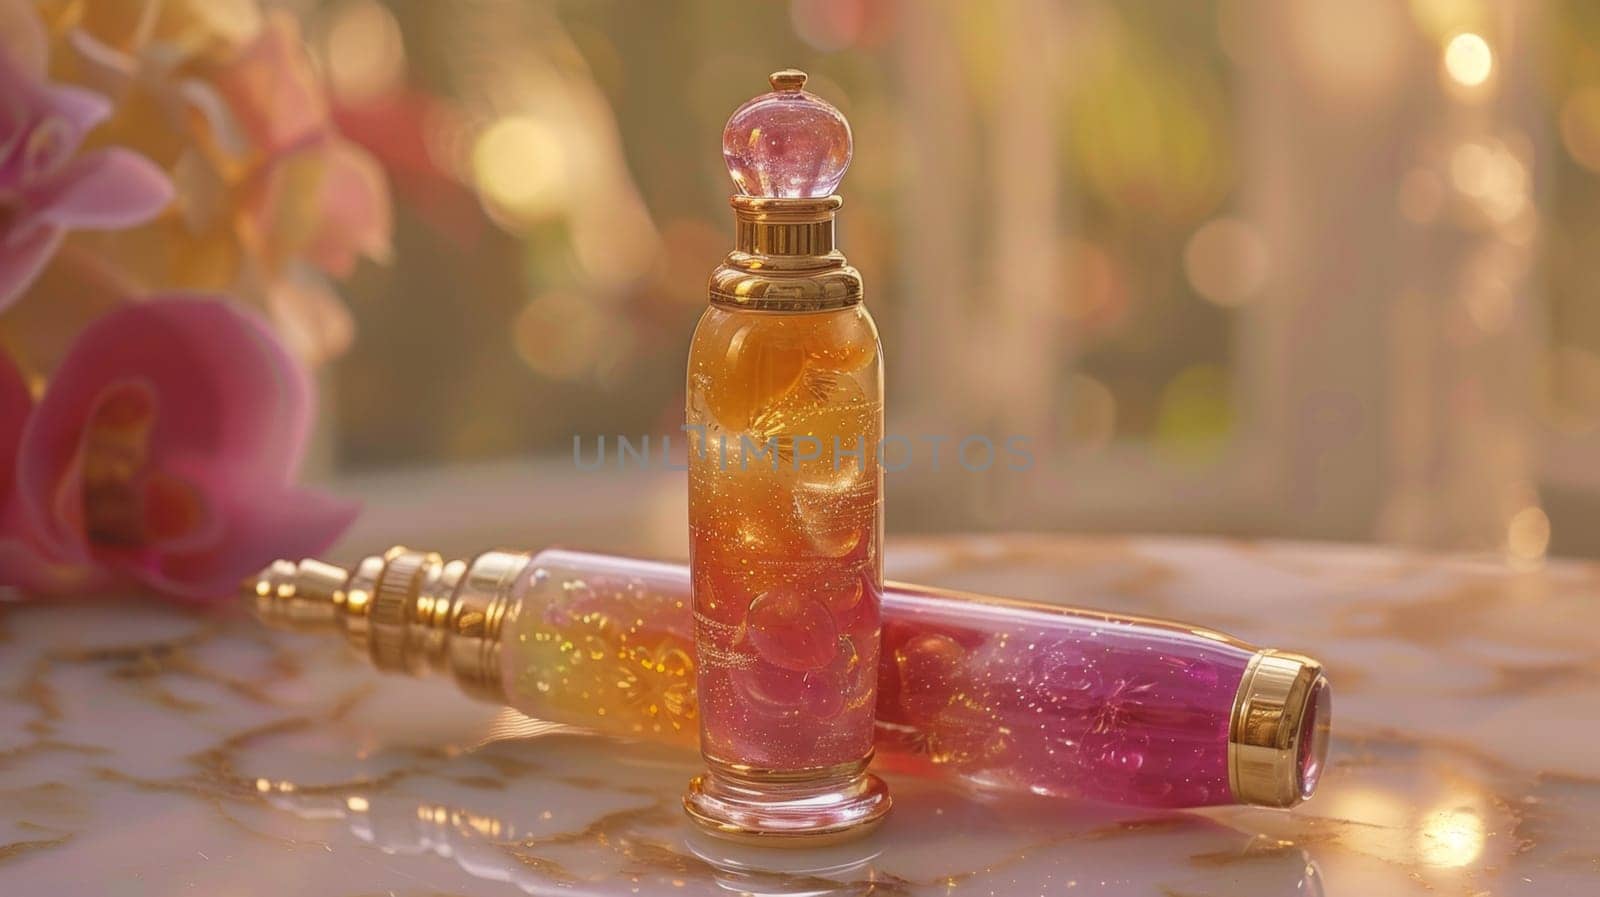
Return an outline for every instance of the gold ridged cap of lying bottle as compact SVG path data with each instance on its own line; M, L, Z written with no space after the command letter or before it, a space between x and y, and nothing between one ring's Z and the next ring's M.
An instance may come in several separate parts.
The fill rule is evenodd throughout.
M367 557L350 569L313 559L276 562L243 585L245 595L253 600L256 615L268 625L299 630L338 630L379 669L416 675L429 670L447 670L464 690L479 697L503 702L499 655L499 632L509 605L513 581L526 569L531 557L522 552L490 551L469 563L397 546L381 555Z
M1229 784L1237 802L1270 807L1291 807L1311 796L1318 783L1326 761L1331 713L1331 688L1320 663L1306 656L1263 649L1251 658L1238 688L1231 715L1228 748Z

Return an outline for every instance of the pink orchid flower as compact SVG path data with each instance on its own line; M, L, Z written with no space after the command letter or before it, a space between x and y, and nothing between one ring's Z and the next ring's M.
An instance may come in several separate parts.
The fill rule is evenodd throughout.
M0 46L0 311L14 302L39 274L70 229L120 229L149 220L163 210L174 196L169 180L153 163L130 151L114 147L77 154L86 134L110 113L110 104L100 95L77 88L47 83L42 74L44 53L26 47L33 42L26 30L16 28Z
M0 354L0 476L15 471L10 483L0 482L0 584L40 593L80 592L109 582L130 582L181 600L204 602L231 597L241 579L278 557L314 554L325 548L353 519L355 507L293 485L314 414L309 378L262 322L231 303L200 298L164 297L124 306L95 321L79 336L36 405L13 367Z

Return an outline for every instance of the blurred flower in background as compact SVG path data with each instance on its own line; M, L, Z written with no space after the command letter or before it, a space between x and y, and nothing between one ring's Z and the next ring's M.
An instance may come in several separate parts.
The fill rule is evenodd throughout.
M278 556L320 551L350 523L354 508L293 486L315 419L309 368L345 350L354 329L333 284L354 274L362 260L387 261L392 223L387 180L375 159L340 133L319 74L291 11L246 0L0 0L0 584L34 593L77 593L110 583L131 584L197 603L230 596L240 578ZM195 288L211 291L204 299L176 295Z
M45 274L0 327L0 335L34 372L49 371L76 331L95 315L141 294L163 289L208 289L263 308L298 356L314 365L345 351L352 337L350 319L332 284L351 274L360 258L382 261L388 257L391 211L385 177L370 155L341 136L332 119L325 89L290 11L263 8L252 0L42 0L33 5L36 25L49 40L45 55L52 78L108 97L111 112L87 145L127 147L154 161L176 186L176 199L162 216L142 226L68 241ZM27 22L20 0L7 0L10 20Z
M71 228L122 229L151 219L172 200L172 187L163 173L144 157L118 146L79 153L86 135L109 115L111 105L103 96L80 88L47 82L44 74L44 31L19 6L9 4L0 15L6 33L0 36L0 312L10 306L32 285Z

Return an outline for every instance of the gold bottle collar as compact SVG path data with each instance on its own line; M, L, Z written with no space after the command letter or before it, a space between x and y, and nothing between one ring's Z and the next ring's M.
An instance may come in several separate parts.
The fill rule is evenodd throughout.
M1227 756L1230 787L1237 802L1285 809L1311 796L1324 763L1328 728L1329 686L1320 663L1305 656L1263 649L1251 657L1237 691L1231 715Z
M842 203L841 197L799 198L752 197L737 195L731 199L735 220L735 249L711 276L709 287L711 301L720 306L748 310L783 312L813 312L844 308L862 301L861 274L848 264L835 245L835 216Z

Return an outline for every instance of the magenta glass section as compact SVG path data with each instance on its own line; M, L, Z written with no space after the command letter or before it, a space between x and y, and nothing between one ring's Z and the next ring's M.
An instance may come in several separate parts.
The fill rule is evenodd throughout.
M1227 742L1234 696L1254 649L1216 634L1175 624L897 586L886 597L877 716L880 748L895 744L887 754L904 763L937 765L991 785L1039 793L1149 806L1180 807L1233 803L1228 777Z
M882 597L883 635L878 671L875 744L878 764L892 770L960 775L989 787L1144 806L1183 807L1233 803L1227 775L1227 742L1232 702L1254 648L1224 636L1174 623L976 596L888 583ZM694 743L698 726L689 577L686 567L569 551L546 551L534 557L520 587L521 602L502 630L502 664L509 701L529 715L611 734ZM1321 737L1302 738L1303 792L1314 788L1326 748L1327 688L1314 695L1307 724ZM843 696L838 688L819 688L807 698L822 706Z
M852 139L848 122L834 106L798 88L768 92L741 105L728 120L723 135L723 155L730 174L740 192L750 196L799 198L829 196L836 191L852 158Z

